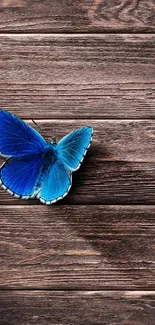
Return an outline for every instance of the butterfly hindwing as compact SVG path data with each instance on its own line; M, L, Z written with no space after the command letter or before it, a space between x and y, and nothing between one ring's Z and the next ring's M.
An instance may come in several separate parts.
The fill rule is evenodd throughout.
M42 151L42 150L46 144L46 142L38 132L19 118L8 112L3 110L0 110L0 153L5 156L17 156L25 154L36 154Z
M69 191L71 187L71 174L68 168L58 159L54 162L54 164L49 167L46 171L43 178L41 186L41 189L37 196L37 198L39 198L42 203L48 204L52 204L66 196Z
M61 140L60 141L57 146L57 153L59 158L73 171L77 170L80 166L83 159L90 145L92 138L93 131L92 127L83 127L81 128L76 130L67 135Z
M26 155L19 157L15 157L8 159L8 161L4 164L0 170L0 181L3 188L7 190L10 194L16 196L14 197L28 198L34 195L35 187L37 183L38 176L40 172L42 164L42 155L36 155L38 154L34 155Z

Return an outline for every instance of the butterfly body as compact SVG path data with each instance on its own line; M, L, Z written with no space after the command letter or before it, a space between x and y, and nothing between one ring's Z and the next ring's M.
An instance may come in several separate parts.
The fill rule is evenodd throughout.
M43 151L43 165L47 166L51 166L49 165L56 163L54 162L58 159L57 155L56 146L52 144L48 144L47 147L46 145Z
M42 183L44 181L44 177L48 174L50 168L56 164L58 159L56 149L55 151L55 146L52 142L51 144L48 144L38 156L40 156L42 162L40 168L36 182L34 191L35 193L41 189Z
M67 195L71 187L72 179L72 172L79 168L90 144L92 137L92 127L83 127L72 132L59 141L57 145L53 139L50 143L46 142L39 133L27 124L15 116L5 111L1 110L0 113L0 151L2 156L8 159L4 165L0 168L0 185L12 195L18 198L28 199L29 198L38 198L41 202L49 205L61 199Z

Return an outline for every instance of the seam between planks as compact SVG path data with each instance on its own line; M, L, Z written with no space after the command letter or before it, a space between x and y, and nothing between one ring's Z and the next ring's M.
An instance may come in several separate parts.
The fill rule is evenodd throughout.
M146 36L147 34L149 37L150 33L151 35L155 35L155 29L153 32L149 33L142 32L138 33L132 32L125 32L120 31L120 33L115 32L113 31L109 33L110 32L96 32L96 30L93 34L92 30L90 33L85 32L81 33L80 32L76 32L70 33L72 32L65 33L61 32L57 33L53 32L49 32L45 33L41 32L31 33L30 31L28 32L20 32L22 33L15 31L16 32L3 31L5 32L0 32L0 35L7 36L7 35L20 36L32 36L33 34L36 36L46 36L63 37L67 37L65 38L72 37L83 37L83 36L91 38L92 37L97 36L100 38L102 38L102 36L110 34L111 35L116 35L118 34L119 36L124 35L134 35L138 34Z
M50 34L57 35L80 35L88 35L88 36L92 34L93 35L101 35L116 34L120 35L120 34L124 35L131 34L135 34L139 35L144 34L155 34L155 29L154 29L147 31L147 26L145 29L144 27L141 31L139 30L135 31L134 28L129 29L123 28L125 29L118 29L106 30L100 29L96 30L96 28L94 32L92 30L90 31L78 31L73 29L72 33L70 30L66 31L61 31L61 33L56 31L44 31L44 33L41 29L41 31L35 31L35 30L31 32L29 31L22 31L22 30L17 32L17 30L13 31L14 30L10 31L0 31L0 35L8 34L19 35L17 34L21 35L25 34L26 35L30 34L31 35L52 35Z
M55 292L93 292L91 293L100 292L105 292L109 291L114 292L122 292L126 291L131 292L141 292L143 291L152 293L155 292L155 288L151 289L152 288L146 289L145 287L137 288L126 288L122 289L116 288L113 289L108 287L109 288L101 289L96 289L98 290L92 289L76 289L70 288L66 289L62 288L64 289L56 288L58 289L43 288L39 288L31 287L33 288L28 288L24 287L26 288L0 288L0 292L6 292L11 291L13 292L18 291L22 292L25 291L31 292L29 291L34 291Z

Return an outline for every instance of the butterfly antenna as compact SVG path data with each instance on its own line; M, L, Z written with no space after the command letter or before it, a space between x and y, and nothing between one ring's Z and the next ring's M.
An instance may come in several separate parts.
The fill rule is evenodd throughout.
M44 137L46 140L46 136L44 132L43 131L36 122L36 121L32 119L32 121L35 125L35 127L36 125L39 131ZM52 143L56 145L57 143L56 138L53 138L53 140L49 142L53 142L52 141L54 142Z
M35 125L39 131L40 133L44 135L44 132L43 131L35 121L35 120L32 119L32 121Z

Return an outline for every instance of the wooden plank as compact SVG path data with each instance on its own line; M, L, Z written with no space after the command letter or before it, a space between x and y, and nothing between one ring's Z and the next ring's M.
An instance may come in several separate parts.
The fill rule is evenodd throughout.
M86 160L80 170L73 174L73 180L72 187L67 196L62 200L54 204L59 205L64 205L68 204L72 205L77 204L155 204L155 163L141 163L119 162L96 162L93 165L93 159ZM11 204L16 205L25 205L29 204L34 205L43 205L40 201L35 199L23 200L17 199L8 194L4 189L0 189L0 205L7 205Z
M145 291L147 292L135 291L137 292L125 291L126 292L116 291L111 292L103 291L98 292L84 291L67 292L61 291L60 292L54 291L2 291L0 294L0 306L1 324L6 325L23 325L30 324L50 325L61 324L63 325L70 324L79 325L77 324L86 325L84 324L92 325L96 324L103 325L109 325L120 324L124 325L128 324L137 325L143 325L145 324L154 325L155 311L155 292Z
M38 288L57 289L97 290L114 289L154 289L155 283L155 229L154 222L155 206L68 206L62 207L54 206L50 207L44 206L24 206L9 206L0 207L0 216L0 288L29 288L34 289Z
M131 31L135 32L140 31L155 31L155 23L154 19L155 9L154 4L152 0L130 0L132 1L124 0L119 1L115 0L111 1L98 0L88 1L90 0L70 1L65 0L63 1L54 1L46 0L42 1L14 0L2 0L0 3L0 31L8 31L59 32L88 32L95 31L99 32L116 31Z
M38 120L37 122L47 140L51 140L55 135L58 140L72 130L85 125L91 125L94 129L93 143L86 156L80 170L73 174L73 186L67 197L57 204L148 204L154 204L155 200L155 143L154 139L155 135L155 121L147 120L139 120L137 121L131 120L53 120ZM0 204L27 204L27 201L15 199L2 189L0 191ZM29 200L30 204L40 204L39 200ZM31 125L33 125L32 120Z
M0 107L7 109L23 118L71 118L155 118L155 66L154 62L155 50L155 34L148 35L144 34L140 35L113 34L103 35L41 35L13 35L5 34L0 36L0 66L1 70L0 79Z

